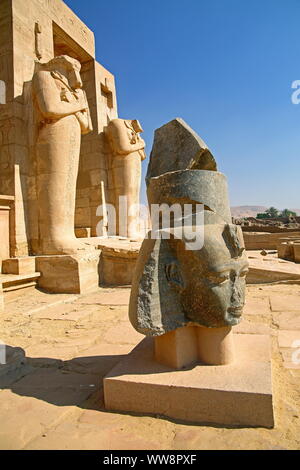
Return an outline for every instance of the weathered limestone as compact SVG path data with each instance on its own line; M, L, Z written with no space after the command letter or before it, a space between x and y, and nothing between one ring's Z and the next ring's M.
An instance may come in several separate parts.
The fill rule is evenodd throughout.
M234 347L231 327L215 328L209 328L193 326L179 328L164 335L155 337L154 342L154 355L157 362L167 365L174 369L181 369L189 366L194 363L201 362L206 364L221 365L229 364L234 361Z
M94 245L101 252L99 264L99 271L100 285L111 286L128 286L132 284L133 274L141 245L141 241L127 239L115 237L108 238L95 237L87 239L87 242Z
M41 274L38 272L33 271L33 272L26 274L0 274L0 282L2 285L4 296L4 301L8 300L12 300L17 297L21 296L26 291L35 289L37 285L37 282Z
M110 171L112 172L113 190L113 203L116 210L116 235L124 236L129 238L138 237L138 223L137 216L135 212L139 203L139 197L141 181L141 163L146 157L145 150L145 141L139 136L143 130L140 124L137 120L112 119L106 129L106 134L111 148L112 154L110 160ZM120 218L120 214L122 202L121 197L127 198L123 205L125 212L125 216Z
M300 263L300 243L295 242L294 245L294 259L296 263Z
M10 227L11 221L10 213L14 201L14 197L8 196L0 195L0 273L1 271L1 261L9 257L10 255L10 235L11 231Z
M32 107L32 80L35 70L37 58L42 63L46 63L56 56L69 55L84 63L83 70L84 82L87 83L93 76L95 51L93 34L61 0L48 1L32 0L25 3L21 0L2 0L0 10L1 31L0 44L0 78L6 85L5 104L1 104L0 121L0 193L15 197L15 201L12 208L11 239L11 256L26 256L36 250L39 236L37 220L38 208L36 190L36 165L34 148L36 139L36 131ZM96 92L91 102L96 103ZM91 94L88 90L88 100Z
M153 346L150 338L143 340L126 358L113 368L104 379L104 392L106 408L111 410L165 416L174 419L193 423L238 426L255 426L271 428L274 424L272 401L271 367L270 360L270 344L268 336L258 335L234 334L234 344L238 361L224 366L199 365L174 371L173 367L158 363L154 358Z
M53 59L43 66L35 74L33 78L33 98L37 114L38 134L36 147L37 161L37 189L39 221L39 255L67 255L76 253L80 250L85 250L88 246L75 239L74 226L76 191L76 184L78 171L81 135L91 132L92 126L86 96L82 90L82 83L80 75L81 66L78 61L68 56L63 55Z
M35 257L21 257L19 258L13 258L7 259L2 262L2 273L5 274L16 274L14 275L30 274L35 273Z
M225 176L218 172L214 159L203 143L183 121L177 119L156 131L147 177L149 203L169 206L177 204L181 208L189 203L192 208L189 216L174 209L174 218L167 221L163 213L159 227L155 228L155 237L146 237L142 245L134 274L129 307L129 319L138 332L155 339L144 341L104 379L105 404L108 409L160 414L170 417L189 421L236 425L273 426L271 370L269 338L264 338L261 346L255 345L262 340L256 336L247 339L245 335L233 335L231 329L240 322L245 300L245 278L248 271L248 265L241 228L232 224ZM203 236L196 246L190 243L192 233ZM260 356L250 355L261 347Z
M100 264L100 282L102 285L119 286L131 285L133 274L138 256L138 250L134 250L122 248L122 245L116 248L103 247L101 251Z
M278 254L278 258L284 259L290 261L299 262L299 256L294 253L298 252L296 245L300 243L300 237L294 236L290 236L292 237L288 237L280 238L278 242L277 248Z
M87 238L91 237L91 228L86 228L80 227L82 228L75 228L75 236L78 238Z
M0 222L3 241L0 251L0 258L23 257L30 255L78 255L78 250L84 254L89 249L85 238L107 235L107 222L100 234L99 225L102 217L97 210L99 206L106 207L107 202L114 203L113 192L120 190L120 171L125 179L125 191L129 191L129 203L138 202L139 180L136 171L140 171L141 159L145 156L143 150L144 143L138 134L142 131L138 121L120 120L124 126L123 136L130 134L130 146L135 138L139 143L140 159L134 158L138 151L134 144L130 149L130 159L125 155L115 154L104 131L110 123L118 119L116 90L114 76L95 60L95 46L94 35L62 0L30 0L25 4L23 0L2 0L0 8L1 35L0 40L0 79L1 87L0 120L0 193L12 198L9 227L9 251L7 243L8 232L1 227L8 224L8 213L0 209ZM129 231L130 237L135 233L132 226ZM125 142L121 137L121 152ZM78 229L76 238L73 229Z
M100 253L97 249L92 252L86 252L83 254L74 255L40 256L36 257L36 268L41 274L38 283L39 287L49 292L58 293L77 293L81 294L92 291L97 289L99 285L99 275L98 273Z
M277 250L278 245L279 241L285 234L281 232L280 233L258 232L245 232L244 230L243 235L246 250ZM295 231L287 233L289 237L300 237L300 232Z

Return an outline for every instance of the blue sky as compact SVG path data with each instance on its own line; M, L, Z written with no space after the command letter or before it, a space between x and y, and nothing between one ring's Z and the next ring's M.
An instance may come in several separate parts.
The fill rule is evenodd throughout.
M144 128L148 156L151 149L154 130L175 117L182 117L202 137L216 157L220 170L228 176L231 205L273 205L279 208L300 208L300 105L291 104L292 82L300 79L300 0L165 0L142 0L130 2L122 0L105 1L101 0L64 0L95 34L97 60L116 76L118 98L119 116L125 118L139 118ZM147 159L142 170L145 176Z

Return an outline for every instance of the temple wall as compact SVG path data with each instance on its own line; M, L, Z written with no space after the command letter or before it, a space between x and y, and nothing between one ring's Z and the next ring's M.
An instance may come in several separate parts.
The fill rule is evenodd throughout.
M31 97L31 82L37 61L44 63L58 55L67 54L79 60L82 65L82 77L90 108L94 131L90 134L82 137L79 173L77 187L77 201L75 225L79 227L91 227L92 235L96 235L96 226L99 219L96 215L96 209L102 202L101 181L107 191L108 182L107 169L108 150L103 135L103 129L110 118L117 117L116 94L113 75L95 61L95 46L94 35L78 17L60 0L1 0L0 9L0 26L1 30L0 49L0 78L6 85L6 104L0 104L0 194L15 196L15 201L11 213L11 227L10 240L12 257L34 253L38 239L37 206L35 175L35 154L34 150L36 134Z

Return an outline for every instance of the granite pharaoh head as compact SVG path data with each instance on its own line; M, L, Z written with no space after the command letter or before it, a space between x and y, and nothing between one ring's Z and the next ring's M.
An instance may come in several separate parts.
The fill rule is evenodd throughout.
M156 131L146 180L149 205L169 205L178 204L183 208L186 203L192 206L192 215L189 225L184 225L180 237L174 227L174 221L167 227L163 226L159 227L160 236L153 240L149 237L144 240L137 263L132 286L129 313L131 323L137 331L150 336L157 336L184 326L191 325L210 327L220 327L237 325L240 321L245 299L245 278L248 268L241 228L232 224L230 210L226 177L217 171L216 163L211 153L205 144L193 130L181 119L175 119ZM196 249L191 249L190 236L191 231L203 234L202 244ZM200 207L202 211L201 226L195 216Z

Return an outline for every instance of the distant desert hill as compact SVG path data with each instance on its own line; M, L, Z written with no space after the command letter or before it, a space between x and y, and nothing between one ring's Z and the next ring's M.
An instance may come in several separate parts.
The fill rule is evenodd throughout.
M235 207L231 207L231 212L233 217L237 218L248 217L254 217L259 213L266 212L264 211L268 209L268 207L262 206L233 206ZM300 215L300 209L289 209L297 213L297 215Z

